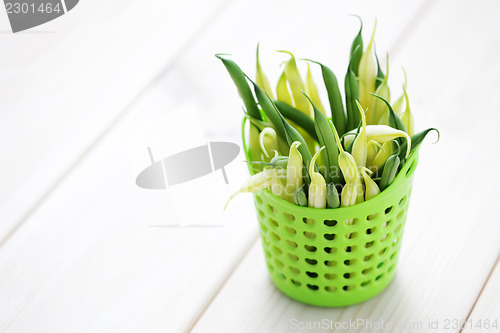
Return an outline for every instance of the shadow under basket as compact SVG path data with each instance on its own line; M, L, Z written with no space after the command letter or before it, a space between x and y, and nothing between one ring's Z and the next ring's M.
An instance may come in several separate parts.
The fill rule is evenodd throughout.
M394 276L412 187L413 176L418 160L418 152L414 152L409 157L392 184L373 199L353 206L334 209L319 209L297 206L275 196L267 189L253 194L260 227L260 232L267 265L272 280L279 290L293 299L312 305L333 307L350 305L366 301L379 293L388 286Z

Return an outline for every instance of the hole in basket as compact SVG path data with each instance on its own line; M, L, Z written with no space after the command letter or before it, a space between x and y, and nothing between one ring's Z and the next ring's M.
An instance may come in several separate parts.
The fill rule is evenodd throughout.
M266 238L268 237L262 236L262 241L264 245L264 246L268 247L270 244L269 240Z
M375 213L368 215L366 219L367 221L371 221L375 220L378 216L378 213Z
M356 246L347 246L346 245L345 252L349 252L348 253L352 252L356 250Z
M388 270L388 272L390 272L395 268L395 264L391 266L390 266Z
M367 280L369 281L365 281L361 283L361 287L364 287L370 284L371 281Z
M315 220L311 218L308 218L304 217L303 220L304 223L308 225L312 226L316 224Z
M366 262L371 260L373 256L372 254L368 255L363 258L363 262L364 260Z
M296 230L293 228L289 227L285 227L286 230L289 234L294 235L296 234Z
M385 260L381 262L377 265L377 269L381 268L382 267L383 267L386 262Z
M369 248L373 246L374 245L374 241L370 241L370 242L365 243L364 247L367 248Z
M329 227L333 227L336 226L338 222L335 220L325 220L324 222L324 226L325 225Z
M300 287L301 285L301 283L300 282L293 279L291 279L291 282L296 286Z
M337 249L334 247L325 247L324 250L327 253L335 253Z
M397 221L402 221L403 219L405 214L405 210L402 210L402 211L398 213L397 218L396 216Z
M277 212L276 208L275 207L268 204L267 207L267 209L270 214L274 214L274 216Z
M326 286L325 289L327 292L335 292L337 289L337 287L335 286Z
M366 268L362 270L362 274L365 275L369 274L372 270L372 267L368 267L370 268Z
M305 260L308 264L312 265L316 265L317 264L317 260L308 258L305 259Z
M314 246L306 245L304 245L305 249L310 252L316 252L317 250L318 249Z
M332 260L327 260L323 262L325 263L324 264L329 267L332 267L336 265L337 263L336 261Z
M359 221L359 219L357 218L353 218L355 219L349 219L345 220L345 224L347 225L351 225L349 226L357 224Z
M368 235L374 233L376 229L377 228L374 227L366 229L366 234Z
M275 227L279 227L279 225L277 221L273 219L270 219L270 223Z
M342 289L345 291L349 291L353 289L354 289L354 285L346 285L345 287L344 285Z
M277 247L275 246L273 246L273 249L274 253L279 254L277 255L282 255L283 253L283 251Z
M333 280L336 279L337 275L332 273L327 273L326 275L325 273L325 278L329 280Z
M394 231L396 233L398 233L399 232L401 228L401 224L397 225Z
M299 260L298 256L294 255L295 254L288 253L288 257L293 261L299 261Z
M298 275L300 274L300 270L298 268L291 266L290 265L289 269L293 274Z
M391 260L393 260L397 257L398 251L395 251L395 252L391 254L390 259Z
M386 234L382 236L380 240L382 241L380 242L383 242L390 238L391 236L391 234Z
M393 248L394 247L398 244L399 240L399 238L398 237L394 238L394 239L392 243Z
M267 233L268 230L266 226L262 223L260 223L261 229L264 233Z
M262 205L263 203L263 202L262 198L258 195L257 196L256 194L255 199L258 204L258 205Z
M286 219L290 221L294 221L295 220L295 216L291 214L284 212L283 215Z
M284 266L283 261L282 263L279 259L275 258L274 260L275 264L281 268L285 267Z
M378 275L375 279L375 281L376 281L380 280L383 276L385 274L380 274L382 275Z
M324 238L327 240L334 240L335 238L335 234L324 234Z
M352 239L356 238L358 234L357 232L352 232L354 233L346 233L345 236L346 239Z
M318 274L314 272L312 272L306 271L306 273L309 277L313 278L317 278L318 276Z
M393 209L393 206L389 207L385 209L385 213L386 215L390 213Z
M265 218L265 214L262 210L258 209L258 213L260 220L266 219Z
M297 248L298 246L296 242L289 240L287 240L288 247L289 246L292 248Z
M406 196L402 198L399 203L399 206L401 206L405 205L407 198Z
M310 239L314 239L316 238L316 234L313 232L304 231L303 233L305 237L309 238Z
M384 222L382 226L382 228L385 228L389 226L390 224L391 226L392 220L390 220L385 222Z
M281 239L279 235L273 232L271 234L274 240L279 241L281 241Z
M411 176L415 170L416 168L416 164L417 163L413 162L412 163L407 172L406 171L406 176L407 178Z
M270 272L273 272L274 271L274 267L272 265L268 264L267 265L267 266Z
M353 277L354 277L354 273L344 273L343 275L344 279L349 279Z
M286 279L286 276L281 272L279 271L277 272L279 277L283 279Z
M264 250L266 256L270 258L272 257L271 253L267 250Z
M389 248L386 247L384 248L383 249L379 251L379 255L383 255L387 250Z
M317 285L315 285L307 284L307 287L312 290L317 290L319 289Z
M344 265L348 266L356 264L355 263L355 259L348 259L344 261Z

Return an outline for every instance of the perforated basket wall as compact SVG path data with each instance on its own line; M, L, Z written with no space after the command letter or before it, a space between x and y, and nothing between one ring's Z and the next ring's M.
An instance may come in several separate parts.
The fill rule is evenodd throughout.
M409 158L392 184L375 198L354 206L335 209L318 209L296 206L273 195L267 190L260 191L254 195L264 252L269 272L274 283L284 294L305 303L322 306L345 306L365 301L382 291L393 278L398 258L412 185L413 173L418 163L418 155L416 151Z

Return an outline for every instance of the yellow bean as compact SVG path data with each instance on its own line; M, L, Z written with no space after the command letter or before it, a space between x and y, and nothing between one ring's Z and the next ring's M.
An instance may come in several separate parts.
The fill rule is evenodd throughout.
M316 152L311 161L309 167L309 171L311 182L309 186L308 201L308 206L315 208L326 208L326 183L324 177L318 172L314 171L314 167L316 160L321 153L325 146L323 146Z
M289 155L287 167L287 173L286 190L285 199L290 202L294 203L293 197L293 193L302 186L303 180L303 160L301 155L297 148L302 143L296 141L291 144Z

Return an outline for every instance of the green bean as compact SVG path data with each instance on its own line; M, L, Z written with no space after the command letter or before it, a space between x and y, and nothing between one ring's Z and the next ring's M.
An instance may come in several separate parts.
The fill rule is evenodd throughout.
M307 95L305 95L308 99L312 106L314 110L315 128L320 146L325 146L324 153L324 162L326 169L323 174L327 183L333 181L336 185L340 180L337 172L338 166L338 159L339 151L334 136L327 119L324 115L315 105L309 98ZM331 177L332 171L333 169L335 172L334 178Z
M338 192L335 184L334 183L330 183L327 185L326 192L327 208L338 208L340 205L340 201Z
M251 123L250 122L249 133L249 156L253 161L257 161L261 159L261 151L259 139L259 130L256 126ZM253 165L252 164L251 169L254 173L262 171L262 167L258 165Z
M308 171L309 169L309 165L312 159L312 157L305 141L298 131L287 122L283 116L279 113L283 125L286 136L287 142L290 147L295 141L300 141L300 144L297 148L302 157L304 165L306 169L304 176L304 183L309 186L310 180Z
M281 115L270 98L260 87L247 76L246 76L251 83L253 84L256 97L263 111L273 126L279 136L286 139L285 130L283 124L281 120Z
M323 79L326 88L330 106L331 112L332 120L340 136L346 132L346 116L344 110L342 99L338 85L337 79L333 72L326 66L316 61L308 60L321 66Z
M308 201L304 190L302 187L298 189L293 193L293 199L295 204L300 206L307 207L308 205Z
M438 136L438 138L436 142L439 141L440 135L439 131L435 128L429 128L413 135L411 138L411 144L412 144L410 152L412 152L416 150L418 150L428 133L433 130L437 132ZM401 147L400 157L402 160L406 158L405 157L403 153L406 151L407 144L405 141Z
M352 15L357 17L360 21L360 28L358 33L354 39L351 46L350 55L350 66L352 65L351 69L356 76L358 75L359 64L361 57L362 53L360 52L356 52L356 48L357 49L363 50L363 46L362 33L363 23L360 17L356 15Z
M375 85L375 89L377 89L382 82L384 81L385 77L384 73L382 71L376 51L375 49L375 54L377 65L377 73ZM388 62L387 63L388 65Z
M256 119L261 120L261 116L257 106L256 102L248 84L245 78L245 75L241 69L234 61L224 58L219 54L214 55L222 61L237 88L238 92L244 103L247 113L251 116Z
M372 94L374 96L380 99L385 103L389 110L389 118L388 120L389 126L395 129L406 132L406 130L399 116L395 113L390 104L386 99L378 95ZM400 137L396 139L401 146L403 143L403 139ZM408 151L406 155L408 155L410 151Z
M353 68L354 64L353 63L354 56L351 56L351 60L349 64L344 83L345 89L346 111L347 118L346 125L346 131L349 131L357 127L360 120L359 115L355 102L359 97L359 83ZM361 56L362 48L362 44L360 48L359 46L353 51Z
M400 164L400 157L395 154L389 157L385 163L384 170L383 170L380 182L380 186L379 187L381 191L382 191L390 185L393 181L394 180Z
M282 115L287 119L293 122L304 129L314 140L318 141L317 135L315 131L315 126L314 122L311 118L287 103L277 100L273 100L274 103Z

